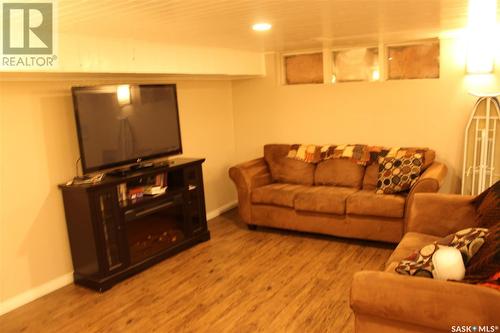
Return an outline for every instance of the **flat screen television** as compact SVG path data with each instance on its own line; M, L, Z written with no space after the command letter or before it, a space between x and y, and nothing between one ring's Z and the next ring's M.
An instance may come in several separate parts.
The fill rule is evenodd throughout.
M175 84L148 84L144 85L108 85L89 87L73 87L72 92L77 131L83 172L88 173L134 163L139 163L145 160L165 157L182 153L182 149L176 88Z

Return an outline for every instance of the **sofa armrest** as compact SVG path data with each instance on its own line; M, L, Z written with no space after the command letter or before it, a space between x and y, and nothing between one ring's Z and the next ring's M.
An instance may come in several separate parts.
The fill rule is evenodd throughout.
M442 163L438 162L433 162L421 175L416 183L412 188L411 192L417 193L426 192L437 192L442 186L444 182L448 170L446 165Z
M435 329L449 332L452 326L463 325L481 325L494 326L499 324L500 312L500 293L492 288L478 286L457 282L440 281L426 278L405 276L386 272L364 271L355 273L351 289L350 304L356 316L367 318L375 317L391 321L394 320L396 326L402 323Z
M445 164L437 162L434 162L424 171L417 181L412 187L408 196L409 199L413 197L414 194L419 193L438 192L444 182L445 178L447 174L447 168Z
M405 205L405 221L407 220L409 211L411 206L412 206L415 194L420 193L429 193L438 192L444 182L445 178L447 174L447 168L445 164L438 162L433 162L422 174L417 181L412 187L407 197ZM409 232L406 228L406 221L405 226L404 233Z
M477 226L476 218L476 211L472 201L473 197L453 194L427 193L417 193L414 197L412 204L409 208L408 214L405 231L423 233L442 237L465 228Z
M242 163L232 167L229 170L229 175L235 184L238 194L239 211L240 215L245 222L249 224L251 223L251 192L254 188L270 184L272 180L267 163L265 162L264 158L260 158Z

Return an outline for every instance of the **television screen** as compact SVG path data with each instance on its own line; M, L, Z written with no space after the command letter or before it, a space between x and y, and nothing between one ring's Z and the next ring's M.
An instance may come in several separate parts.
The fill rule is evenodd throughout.
M112 85L93 87L76 87L72 88L74 106L83 172L86 173L126 164L138 162L142 160L178 154L182 152L176 92L175 84L163 85Z

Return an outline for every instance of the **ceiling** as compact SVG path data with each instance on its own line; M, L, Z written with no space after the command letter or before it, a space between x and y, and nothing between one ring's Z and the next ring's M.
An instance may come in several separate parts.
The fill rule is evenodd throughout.
M305 49L326 46L339 46L362 42L393 41L401 37L410 38L437 36L440 32L462 28L466 25L467 8L468 0L272 0L106 0L58 0L59 31L63 33L102 36L113 38L131 38L154 42L211 47L218 47L256 51L284 51ZM265 32L256 32L251 30L251 24L265 20L273 25L273 30Z

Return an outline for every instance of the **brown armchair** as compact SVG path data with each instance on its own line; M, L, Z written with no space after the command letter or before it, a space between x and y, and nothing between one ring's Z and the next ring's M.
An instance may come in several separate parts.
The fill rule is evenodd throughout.
M476 226L475 218L475 209L471 202L472 197L468 196L422 193L417 193L409 209L406 227L407 232L398 246L387 262L385 271L362 271L355 274L352 282L350 303L355 315L355 332L451 332L453 326L494 326L500 324L500 292L491 288L458 282L440 281L426 278L398 275L394 270L396 263L410 254L410 252L444 236L464 228Z

